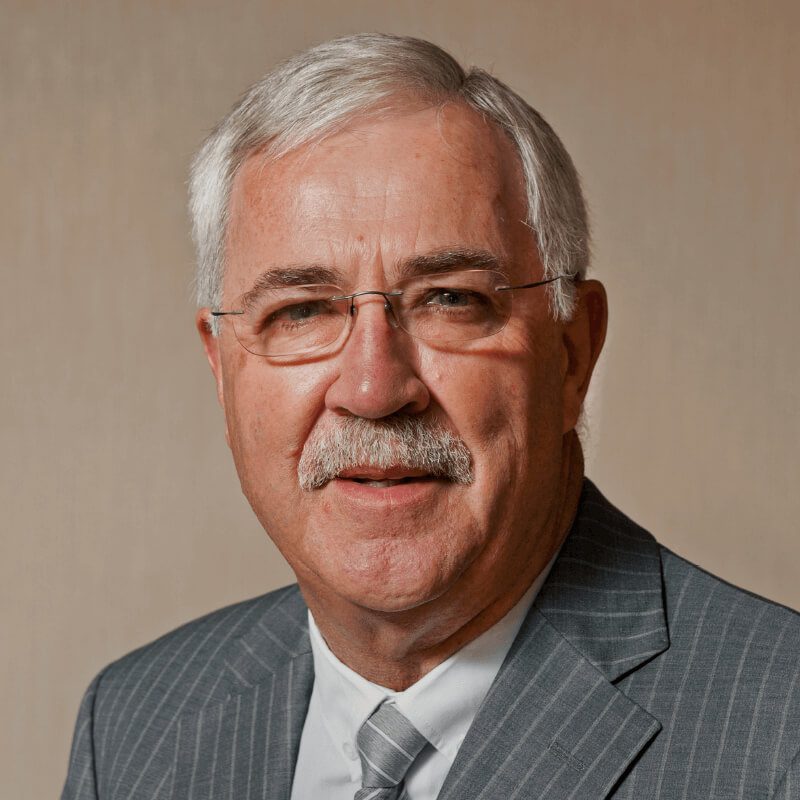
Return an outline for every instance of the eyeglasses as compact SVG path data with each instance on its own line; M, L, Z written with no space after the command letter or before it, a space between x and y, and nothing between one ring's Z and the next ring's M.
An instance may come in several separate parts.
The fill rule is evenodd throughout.
M436 343L464 342L493 335L503 329L512 314L512 291L539 287L560 280L569 280L574 276L560 275L545 280L514 286L507 285L505 276L496 271L473 269L412 277L402 280L386 291L368 290L346 294L336 285L322 284L278 287L259 291L241 310L211 311L212 317L230 316L237 340L246 350L254 355L270 357L300 356L320 351L336 342L357 314L356 298L372 295L381 296L391 324L415 338Z

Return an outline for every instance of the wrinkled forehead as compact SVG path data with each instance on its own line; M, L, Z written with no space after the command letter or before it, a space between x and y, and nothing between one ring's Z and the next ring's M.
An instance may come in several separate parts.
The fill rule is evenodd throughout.
M236 175L232 189L226 251L226 287L244 292L253 276L264 269L307 262L333 265L341 271L354 273L375 267L377 262L389 277L394 265L409 257L448 248L486 250L507 261L517 261L521 253L535 251L534 237L525 223L527 206L520 160L512 143L498 128L464 105L450 104L355 121L337 133L272 161L257 153L247 158Z

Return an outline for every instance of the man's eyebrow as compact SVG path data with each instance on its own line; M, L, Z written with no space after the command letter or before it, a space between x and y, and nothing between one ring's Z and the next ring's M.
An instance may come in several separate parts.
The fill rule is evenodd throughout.
M497 271L507 277L508 271L499 257L487 250L458 247L449 247L413 256L400 260L397 270L398 279L430 274L443 273L467 269L484 269ZM342 272L325 264L313 263L266 269L260 274L251 287L241 296L241 304L245 309L264 292L269 290L309 284L328 284L343 287L347 281Z
M469 248L451 247L424 254L416 255L402 260L398 266L398 278L404 278L422 275L468 269L480 269L495 270L507 276L507 270L498 256L486 250Z
M259 296L264 291L294 286L314 284L324 284L341 285L343 278L342 273L325 265L317 264L304 264L264 270L257 278L250 289L242 295L241 302L245 307Z

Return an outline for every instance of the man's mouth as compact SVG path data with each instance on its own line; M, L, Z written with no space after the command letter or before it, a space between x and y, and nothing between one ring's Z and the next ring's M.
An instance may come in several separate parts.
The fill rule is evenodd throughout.
M346 480L350 480L375 488L386 488L408 482L422 480L422 478L408 478L384 480L377 480L362 478L349 478Z
M375 488L388 488L405 483L431 480L433 476L426 472L418 470L405 470L399 469L381 470L366 468L351 468L343 471L336 476L336 480L348 480Z

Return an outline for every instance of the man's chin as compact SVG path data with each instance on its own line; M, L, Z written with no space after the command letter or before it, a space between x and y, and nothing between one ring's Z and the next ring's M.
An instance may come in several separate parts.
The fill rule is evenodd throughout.
M397 614L413 610L437 600L459 583L485 543L473 525L454 519L446 504L438 504L431 510L357 515L334 506L330 513L333 517L318 516L307 526L300 563L290 558L302 587L313 592L321 602L323 593L335 603L345 601L347 605L380 613Z
M337 594L351 604L365 611L386 615L401 615L406 612L411 612L434 601L446 592L451 582L442 574L421 575L418 570L414 575L402 570L397 574L387 574L385 570L372 575L362 573L357 576L350 575L345 579L340 579L336 585Z

